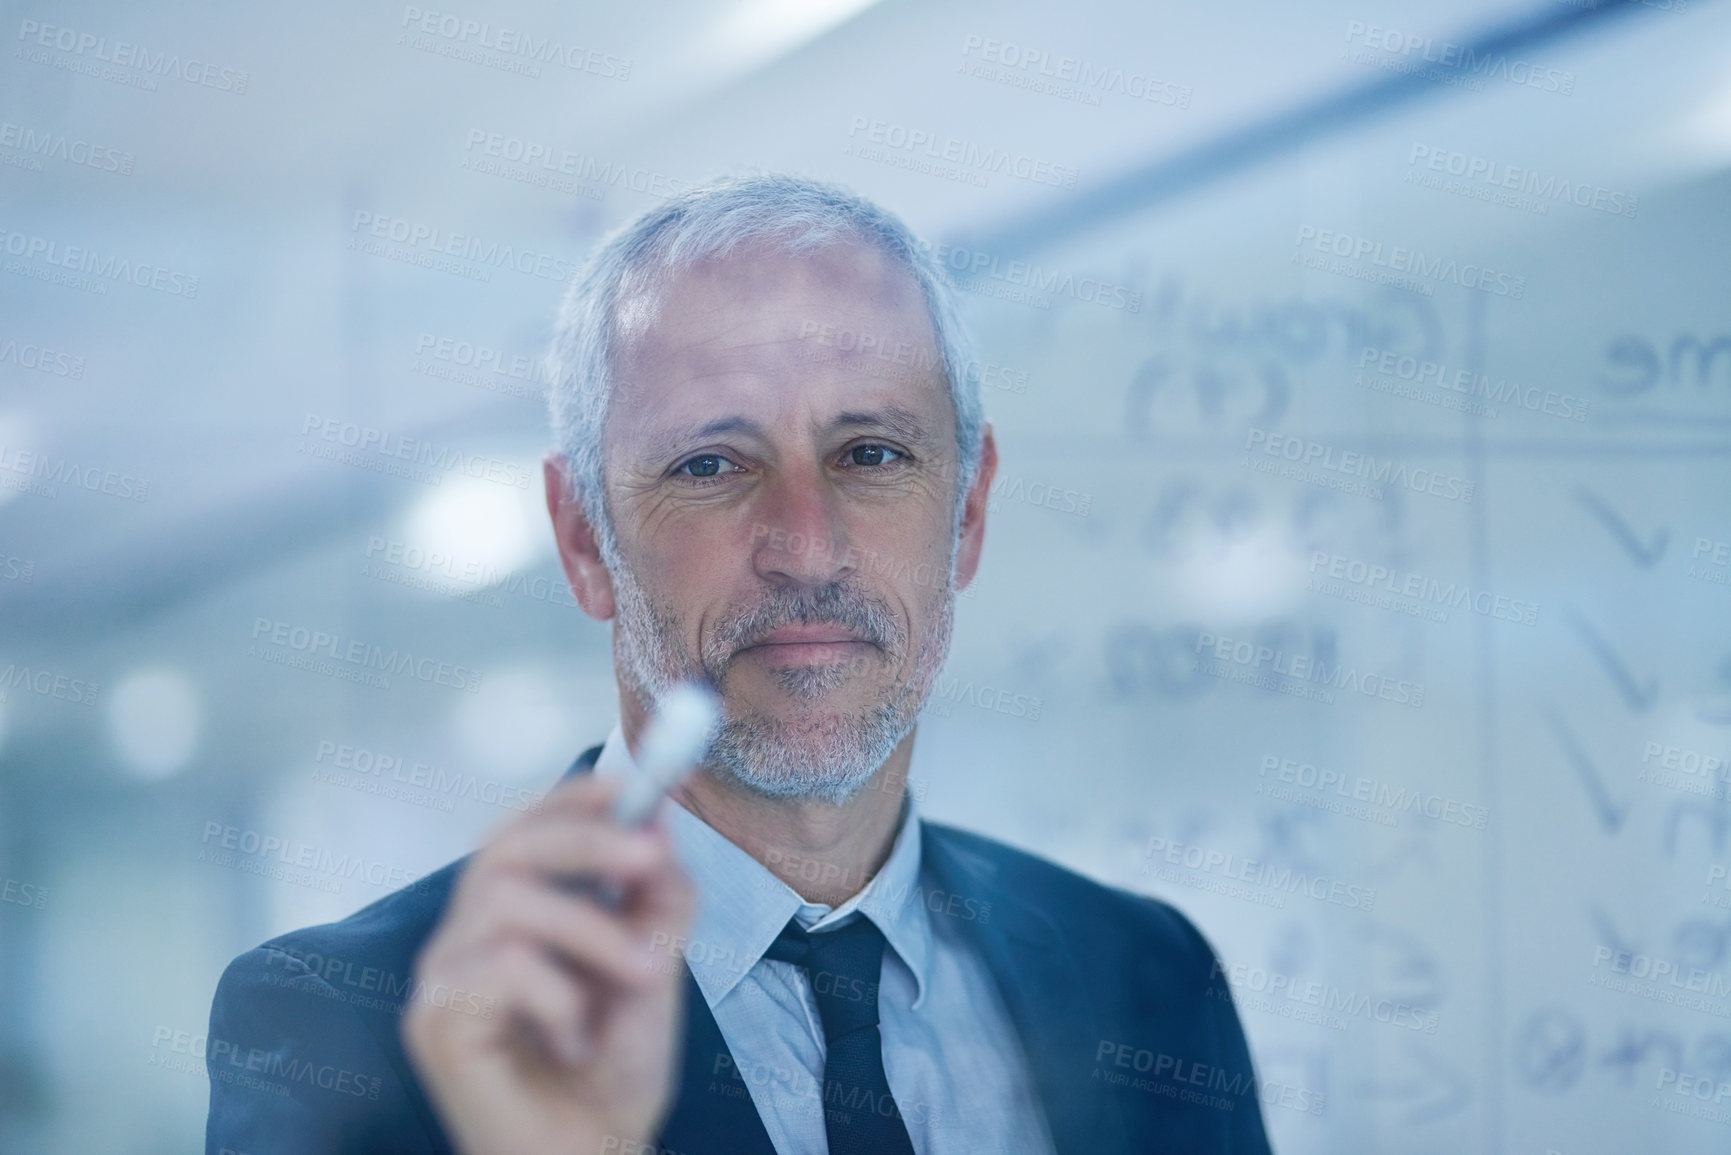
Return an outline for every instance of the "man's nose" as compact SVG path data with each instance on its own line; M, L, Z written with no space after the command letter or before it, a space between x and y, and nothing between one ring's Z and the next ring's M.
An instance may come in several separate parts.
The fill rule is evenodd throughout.
M859 559L848 538L846 526L834 496L826 492L819 478L784 477L770 484L758 509L760 525L754 529L754 568L759 576L768 582L807 585L824 585L856 567Z

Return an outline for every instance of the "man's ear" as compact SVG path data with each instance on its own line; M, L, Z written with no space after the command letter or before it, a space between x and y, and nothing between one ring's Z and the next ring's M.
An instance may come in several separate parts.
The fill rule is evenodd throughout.
M601 622L611 619L617 611L611 575L602 561L596 533L570 483L568 463L562 454L554 451L544 456L543 467L546 500L561 563L578 604L588 616Z
M960 526L955 571L955 583L958 592L967 588L976 574L982 549L988 498L998 461L992 429L988 422L983 432L978 470L964 501L963 517Z

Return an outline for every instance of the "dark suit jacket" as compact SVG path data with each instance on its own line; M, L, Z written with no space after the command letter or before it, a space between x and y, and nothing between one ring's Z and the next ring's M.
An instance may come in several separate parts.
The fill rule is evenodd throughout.
M1031 855L949 826L923 823L921 897L958 917L995 979L1024 1046L1059 1153L1267 1153L1251 1059L1225 982L1215 973L1213 951L1187 919L1167 904L1102 886ZM449 1153L452 1149L400 1041L401 1017L408 999L425 999L469 1013L492 1013L481 995L413 986L413 961L440 918L465 860L459 860L339 922L285 934L235 959L223 974L214 1000L205 1056L212 1085L206 1154ZM687 973L687 1025L680 1088L658 1146L679 1155L774 1155L768 1136L701 993ZM592 767L598 747L579 758L573 772Z

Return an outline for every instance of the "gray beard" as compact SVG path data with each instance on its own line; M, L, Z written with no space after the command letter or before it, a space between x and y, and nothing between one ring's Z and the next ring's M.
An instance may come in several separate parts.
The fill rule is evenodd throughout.
M616 662L627 688L646 712L677 682L703 680L724 694L731 663L738 651L775 628L789 624L829 623L851 630L878 648L854 662L776 670L780 687L798 701L814 703L847 681L863 663L899 662L908 650L906 631L883 602L839 581L816 589L783 587L769 591L757 604L719 620L697 661L687 651L678 619L667 607L653 603L622 559L613 569L617 613L614 637ZM791 723L767 714L727 715L703 762L710 770L762 797L842 803L856 795L911 730L930 696L947 651L953 626L954 590L946 580L932 622L920 637L912 677L892 688L884 700L857 711L825 714Z

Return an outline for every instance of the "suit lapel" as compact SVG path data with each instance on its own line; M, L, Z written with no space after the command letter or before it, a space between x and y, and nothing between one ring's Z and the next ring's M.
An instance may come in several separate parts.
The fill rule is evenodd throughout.
M956 845L939 826L923 824L922 860L934 883L946 892L991 902L991 918L960 923L993 975L1027 1057L1058 1152L1128 1150L1128 1129L1120 1106L1092 1076L1102 1033L1100 1016L1088 994L1088 982L1068 942L1049 918L999 879L996 861Z
M676 1102L657 1141L658 1149L698 1155L775 1155L774 1148L754 1104L747 1083L740 1077L721 1031L695 981L686 970L686 1035Z

